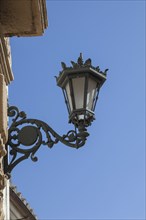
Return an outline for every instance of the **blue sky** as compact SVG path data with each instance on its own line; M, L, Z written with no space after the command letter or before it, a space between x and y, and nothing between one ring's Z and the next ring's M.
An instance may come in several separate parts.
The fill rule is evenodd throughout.
M43 145L37 154L39 159L37 163L28 160L17 166L13 172L12 178L13 182L18 188L34 210L40 220L65 219L94 219L98 220L105 219L138 219L145 219L145 1L51 1L47 0L49 26L42 37L11 38L13 69L15 79L9 87L9 105L15 105L26 112L29 117L44 120L60 134L65 134L68 130L72 129L72 125L68 124L68 115L61 89L57 87L54 76L58 75L61 68L61 60L69 66L72 59L76 61L81 51L85 60L90 57L94 66L99 66L102 70L109 69L106 82L100 92L95 113L96 119L88 130L90 135L85 146L77 150L69 148L60 143L50 150Z

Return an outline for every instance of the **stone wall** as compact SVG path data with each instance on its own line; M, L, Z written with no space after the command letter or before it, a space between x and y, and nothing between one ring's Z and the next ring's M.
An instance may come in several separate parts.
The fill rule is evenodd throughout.
M8 132L7 120L7 102L8 96L7 91L7 87L13 79L14 78L13 75L11 68L11 56L10 49L9 40L3 37L0 37L0 144L1 142L0 149L0 156L2 156L4 154L2 150L2 146L3 144L5 145L7 141Z
M46 27L47 27L48 23L47 19L46 0L0 0L0 33L1 33L6 36L39 36L43 34Z
M11 68L11 54L10 50L9 39L6 38L1 36L0 39L0 220L3 220L4 218L3 205L3 198L4 194L3 191L6 185L7 179L4 173L3 160L3 158L6 154L5 144L6 144L8 138L8 134L7 115L7 100L8 98L7 87L13 79L13 74Z

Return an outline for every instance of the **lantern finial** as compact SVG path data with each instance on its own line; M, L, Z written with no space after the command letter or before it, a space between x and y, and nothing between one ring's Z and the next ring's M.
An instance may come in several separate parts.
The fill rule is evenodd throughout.
M77 61L77 62L79 66L83 66L83 62L82 53L80 53L80 55Z

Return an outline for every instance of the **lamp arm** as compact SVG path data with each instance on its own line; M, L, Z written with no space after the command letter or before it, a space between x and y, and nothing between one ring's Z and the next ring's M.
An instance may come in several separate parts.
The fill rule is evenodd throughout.
M36 151L37 152L41 145L45 145L52 149L55 143L56 145L59 141L67 146L74 148L78 148L77 149L81 147L85 144L88 134L85 127L84 127L82 123L81 125L78 129L78 133L76 127L75 130L71 130L65 135L61 136L57 133L46 123L40 120L34 119L28 119L26 113L23 111L19 111L19 109L15 106L10 106L8 109L8 116L12 119L12 123L9 128L8 134L8 138L7 147L9 146L10 150L10 153L12 157L10 162L8 165L8 160L5 161L5 173L11 173L12 169L18 164L22 161L29 158L29 156L33 162L37 161L38 159L35 155Z

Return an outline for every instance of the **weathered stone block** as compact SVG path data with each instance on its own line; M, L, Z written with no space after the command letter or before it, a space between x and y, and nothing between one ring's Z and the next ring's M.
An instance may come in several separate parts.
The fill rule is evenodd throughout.
M3 145L4 144L7 142L8 136L8 132L7 117L7 89L6 84L4 79L4 75L0 74L0 134L3 141Z
M9 36L7 37L14 36L38 36L43 34L44 30L47 26L48 24L47 19L46 0L0 0L0 32L5 36Z
M0 158L1 158L7 154L7 152L5 146L3 142L3 139L0 133Z
M8 39L3 37L0 37L0 74L3 74L5 79L5 81L7 85L11 83L10 82L14 79L11 67L11 58L10 47Z

